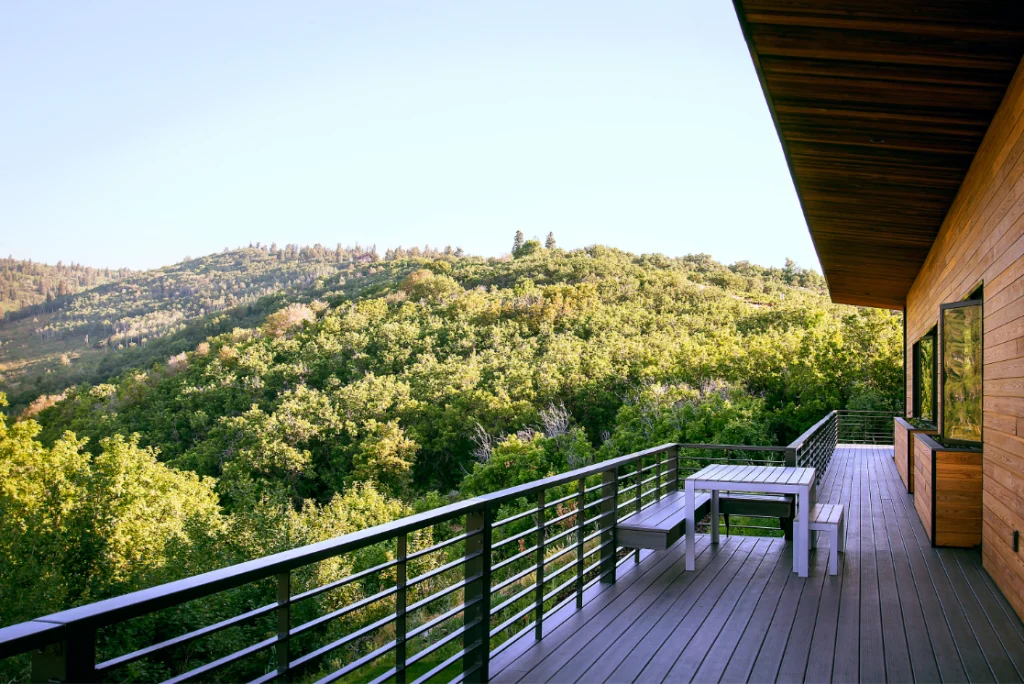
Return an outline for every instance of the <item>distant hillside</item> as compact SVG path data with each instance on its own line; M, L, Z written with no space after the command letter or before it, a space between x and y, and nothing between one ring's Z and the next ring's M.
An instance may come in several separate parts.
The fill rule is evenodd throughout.
M323 279L340 273L359 274L378 259L374 248L288 245L280 249L276 244L229 250L162 268L140 272L44 265L12 260L0 262L10 300L20 302L0 322L0 391L7 393L15 412L42 394L55 394L79 382L98 382L126 369L193 346L195 340L233 327L264 311L258 302L267 297L283 297L312 288Z
M73 263L67 266L60 262L55 265L51 265L9 257L0 260L0 320L9 320L54 310L57 301L63 301L70 295L107 283L124 279L133 273L128 269L93 268Z

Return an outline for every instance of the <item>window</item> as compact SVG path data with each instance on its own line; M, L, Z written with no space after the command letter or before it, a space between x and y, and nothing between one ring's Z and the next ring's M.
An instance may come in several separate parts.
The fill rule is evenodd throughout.
M940 308L941 321L942 367L942 410L941 433L944 440L953 443L975 442L980 443L982 439L982 400L983 396L982 379L982 351L983 347L982 302L979 298L943 305Z
M937 418L937 363L936 346L937 331L934 327L913 346L913 417L935 424Z

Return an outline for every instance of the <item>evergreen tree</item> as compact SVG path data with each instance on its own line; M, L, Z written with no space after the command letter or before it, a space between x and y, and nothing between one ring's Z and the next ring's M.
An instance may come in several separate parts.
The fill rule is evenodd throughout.
M545 244L545 248L550 250L556 248L556 242L554 237L553 232L549 232L546 239Z
M515 255L522 247L524 245L525 239L523 232L521 230L517 230L515 234L512 250L512 254Z

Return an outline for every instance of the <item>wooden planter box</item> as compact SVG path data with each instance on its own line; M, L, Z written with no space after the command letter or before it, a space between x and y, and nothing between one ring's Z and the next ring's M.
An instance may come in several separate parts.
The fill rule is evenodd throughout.
M975 547L981 543L982 531L982 493L983 489L982 452L980 448L942 446L929 435L919 432L914 435L914 477L916 485L914 495L915 508L933 546Z
M914 459L914 436L919 433L931 435L936 433L936 429L924 428L917 428L903 418L897 417L893 419L895 423L894 442L894 458L898 473L909 493L914 493L914 474L915 470Z

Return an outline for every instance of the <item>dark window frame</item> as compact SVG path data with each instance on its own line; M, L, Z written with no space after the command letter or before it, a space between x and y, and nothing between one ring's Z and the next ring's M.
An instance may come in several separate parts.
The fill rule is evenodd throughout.
M913 417L926 422L934 426L938 426L939 360L938 323L912 345L912 370L913 374L912 387L913 402L912 407ZM929 418L922 416L921 401L921 388L922 371L921 346L922 341L930 338L932 343L932 377L931 398L932 414Z
M939 316L940 345L937 358L941 357L942 361L940 365L942 369L940 384L940 400L939 411L941 418L939 425L939 433L944 444L968 446L981 446L984 441L984 410L983 406L984 398L984 317L983 298L976 298L941 304ZM946 427L945 423L946 415L945 399L946 395L945 388L947 374L945 370L945 314L947 310L967 307L978 307L981 311L980 316L982 323L980 344L981 350L980 379L982 391L981 398L981 422L979 426L979 441L947 438L945 435ZM980 286L971 294L980 293Z

